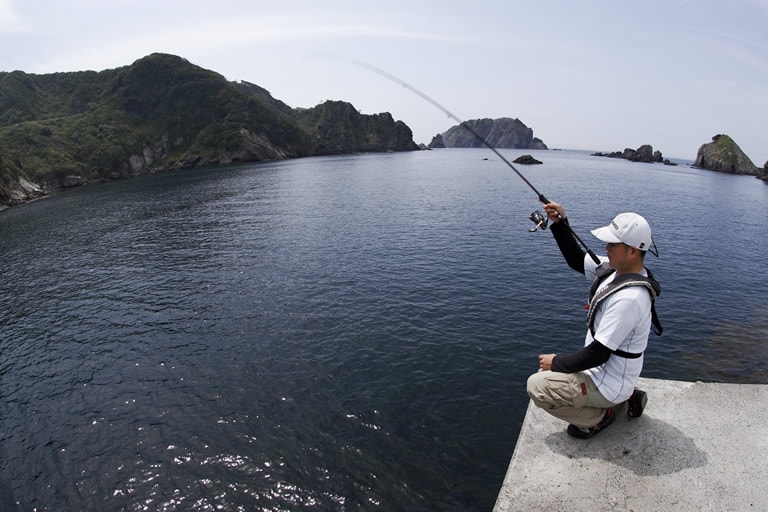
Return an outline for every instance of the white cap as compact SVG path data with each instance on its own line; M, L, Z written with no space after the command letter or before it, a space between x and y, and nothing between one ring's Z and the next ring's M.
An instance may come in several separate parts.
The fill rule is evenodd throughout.
M627 245L643 251L649 250L652 244L651 229L645 218L636 213L628 212L619 214L613 219L609 225L592 230L591 233L600 240L607 243L623 243Z

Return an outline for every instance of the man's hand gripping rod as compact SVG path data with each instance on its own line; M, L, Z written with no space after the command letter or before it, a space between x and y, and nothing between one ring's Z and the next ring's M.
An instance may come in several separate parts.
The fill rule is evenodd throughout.
M402 86L431 104L443 112L470 133L492 151L524 181L533 191L537 195L540 202L547 205L550 201L541 193L540 193L526 177L494 147L489 143L475 130L468 124L459 118L446 108L419 90L395 76L381 69L361 61L353 60L353 62L359 66L378 74ZM573 230L567 222L562 221L571 234L586 251L596 264L600 264L601 260L597 257ZM536 231L543 223L543 229L546 229L546 217L544 217L538 212L531 213L531 219L538 224L532 231Z

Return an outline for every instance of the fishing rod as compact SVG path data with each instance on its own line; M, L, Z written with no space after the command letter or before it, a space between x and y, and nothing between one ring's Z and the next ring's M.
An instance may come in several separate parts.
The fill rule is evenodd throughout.
M491 144L470 125L458 117L439 103L424 93L403 80L386 71L365 62L353 59L352 61L357 65L382 76L400 85L423 99L444 113L451 119L459 123L460 126L466 130L478 140L492 151L526 183L533 191L537 195L538 199L541 203L546 204L550 202L542 193L537 190L534 186L520 171ZM563 222L563 224L574 238L586 251L593 260L599 265L601 261L574 231L567 222ZM546 229L547 225L547 217L537 210L531 213L530 219L537 225L529 232L536 232L539 228Z

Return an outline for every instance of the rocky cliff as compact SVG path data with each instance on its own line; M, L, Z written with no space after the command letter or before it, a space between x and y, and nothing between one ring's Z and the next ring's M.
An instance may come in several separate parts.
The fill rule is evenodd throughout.
M363 116L352 105L342 102L328 102L309 109L295 109L274 98L263 88L247 82L230 82L218 73L198 67L179 57L165 54L152 54L124 67L109 70L37 75L16 71L10 73L0 72L0 155L4 162L0 170L0 204L10 204L27 193L19 178L39 189L70 186L170 169L226 164L236 162L272 160L323 154L375 151L405 151L418 149L407 126L387 113Z
M295 116L299 126L312 136L312 152L317 155L359 152L406 151L420 149L413 141L412 131L403 121L395 121L389 113L382 113L374 115L362 115L350 103L339 101L327 101L311 109L297 110Z
M492 146L496 148L527 149L548 149L542 140L533 136L533 130L518 119L506 118L492 119L486 118L467 121L463 122L482 137ZM457 125L452 127L447 131L434 137L429 146L431 148L467 148L484 147L483 143L468 130L461 125Z
M0 209L32 200L42 197L47 193L38 185L30 182L22 176L21 169L17 162L13 162L5 158L0 155Z
M763 173L743 152L733 139L727 135L719 134L712 137L712 142L703 144L698 151L694 166L701 168L730 174L753 175L761 177Z

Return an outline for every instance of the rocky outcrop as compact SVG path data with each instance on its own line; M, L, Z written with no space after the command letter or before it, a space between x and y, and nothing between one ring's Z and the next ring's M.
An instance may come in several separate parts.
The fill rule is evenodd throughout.
M518 164L529 165L533 165L542 164L542 162L534 158L532 155L526 154L516 158L513 162Z
M129 156L125 162L120 166L119 173L121 177L127 177L134 176L150 172L154 169L154 165L165 157L168 149L168 142L167 137L162 137L161 139L151 144L144 146L140 152Z
M698 151L694 166L700 168L720 172L732 174L760 176L762 173L744 153L732 138L724 134L718 134L713 137L711 143L706 143L701 146Z
M631 161L636 162L655 163L664 161L660 151L654 151L652 145L642 145L636 149L626 148L621 152L617 151L610 153L603 153L601 152L593 153L592 156L596 156L625 159Z
M82 176L76 175L68 175L63 178L62 183L63 188L70 188L79 186L85 183L83 182Z
M431 142L429 143L428 148L433 149L437 149L444 148L446 147L441 134L436 134L433 138Z
M361 114L351 103L340 101L327 101L310 109L297 110L294 115L300 127L311 136L311 153L319 155L345 153L399 151L411 151L420 149L414 142L411 129L401 121L395 121L390 113L386 112L372 115Z
M45 190L39 185L30 181L24 177L22 165L18 161L6 158L0 153L0 210L4 209L10 206L36 199L45 195Z
M444 133L436 135L429 147L434 148L440 147L453 148L476 148L486 146L471 132L473 131L482 137L487 143L496 148L525 149L548 149L542 140L533 136L533 130L518 119L506 118L492 119L487 118L466 121L459 125L454 126Z
M44 197L47 193L40 185L31 182L22 177L18 177L7 182L0 183L0 210L4 209L10 206L16 205Z

